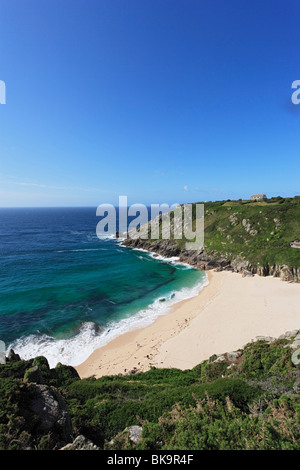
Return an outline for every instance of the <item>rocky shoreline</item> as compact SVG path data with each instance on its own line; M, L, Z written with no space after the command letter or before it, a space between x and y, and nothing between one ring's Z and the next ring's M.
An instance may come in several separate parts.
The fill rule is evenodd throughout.
M199 251L180 249L178 245L171 240L158 240L152 241L147 239L135 238L126 238L120 243L124 246L148 251L167 258L172 257L178 257L180 261L188 264L198 269L207 271L208 270L222 271L225 270L242 274L244 276L252 276L256 274L260 276L269 276L277 277L286 282L300 282L300 268L295 268L285 265L263 266L260 265L254 266L248 261L240 257L228 259L226 257L209 255L205 250Z

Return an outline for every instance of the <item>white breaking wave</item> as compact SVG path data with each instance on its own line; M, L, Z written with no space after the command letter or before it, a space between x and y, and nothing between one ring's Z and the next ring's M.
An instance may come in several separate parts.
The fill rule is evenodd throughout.
M58 250L57 253L61 253L76 252L80 252L97 251L103 251L103 249L101 248L91 248L87 249L78 249L62 250Z
M139 251L143 252L147 254L152 258L156 260L185 267L187 269L197 269L187 263L180 261L180 258L175 256L173 257L166 257L164 256L151 251L140 248L131 248L135 251Z
M168 297L162 297L154 301L150 306L134 315L120 320L111 322L104 329L100 329L98 325L92 322L87 322L83 324L78 334L74 337L70 339L55 339L47 335L31 335L17 340L8 346L8 350L13 349L21 358L26 360L38 356L42 356L46 357L51 368L55 367L59 362L66 365L77 366L83 362L97 349L104 346L117 337L127 332L147 326L154 322L157 317L168 313L171 307L176 303L189 298L197 296L202 289L208 284L207 275L202 281L192 288L183 288L170 294Z

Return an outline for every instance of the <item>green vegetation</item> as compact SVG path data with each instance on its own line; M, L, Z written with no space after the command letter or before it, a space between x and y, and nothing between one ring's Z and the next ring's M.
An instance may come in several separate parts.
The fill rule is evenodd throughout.
M240 256L249 261L252 266L272 266L285 264L290 267L296 268L300 267L300 250L291 248L290 243L300 238L300 198L283 198L277 197L262 202L238 201L233 201L205 203L205 246L208 253L220 256L225 254L230 259Z
M163 238L164 224L162 215L159 220L160 240L151 240L151 223L148 224L148 232L149 240L142 239L138 240L125 240L124 245L142 248L168 256L180 255L183 260L203 269L203 261L212 261L215 268L221 259L223 268L227 263L227 269L238 271L246 270L263 275L269 274L280 277L284 280L300 282L300 249L292 247L291 243L300 239L300 197L286 198L279 197L258 201L231 200L200 203L192 203L192 226L194 233L197 227L196 204L204 204L204 247L201 261L201 252L186 252L186 243L194 240L185 238L184 228L182 232L182 238L178 237L178 226L174 229L174 220L178 225L178 220L174 219L174 212L170 213L171 230L169 240Z
M72 439L81 434L103 449L175 449L180 450L213 449L299 449L300 400L299 393L300 369L291 363L292 350L289 346L293 339L270 342L260 341L248 344L239 354L239 360L229 361L229 355L219 358L213 357L190 370L166 369L152 369L147 372L121 376L111 376L99 378L80 379L73 368L59 364L56 368L50 369L45 358L40 357L30 361L9 362L0 366L0 449L58 449L69 441L60 431L60 438L56 427L44 431L37 407L33 405L38 388L50 390L63 399L72 424ZM143 426L142 440L135 444L124 430L133 425Z
M126 246L149 250L167 257L174 256L180 256L181 260L201 269L229 269L238 272L249 272L246 274L272 275L287 281L300 282L300 249L290 246L293 242L300 239L300 197L288 198L279 197L258 201L230 200L192 204L192 228L195 234L197 227L197 204L204 204L204 245L203 250L186 250L186 243L196 241L186 238L185 229L180 226L180 219L174 217L174 212L170 211L170 227L164 223L163 215L159 215L159 228L160 240L151 239L151 222L148 223L148 240L144 237L137 239L128 238L122 243ZM185 222L190 232L190 225Z

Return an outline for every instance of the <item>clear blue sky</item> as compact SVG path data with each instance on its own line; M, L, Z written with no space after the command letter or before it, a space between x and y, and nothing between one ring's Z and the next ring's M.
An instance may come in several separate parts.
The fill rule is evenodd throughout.
M291 104L292 82L300 79L300 0L5 0L0 0L0 79L6 83L6 105L0 105L0 206L97 206L103 203L118 203L118 195L127 195L129 203L175 203L233 198L249 198L252 193L265 193L269 196L293 196L300 193L300 106Z

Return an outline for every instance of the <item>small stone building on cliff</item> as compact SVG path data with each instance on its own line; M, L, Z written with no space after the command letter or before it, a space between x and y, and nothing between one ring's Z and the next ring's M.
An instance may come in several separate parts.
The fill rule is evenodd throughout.
M251 196L251 200L263 200L267 198L268 197L264 194L256 194Z

